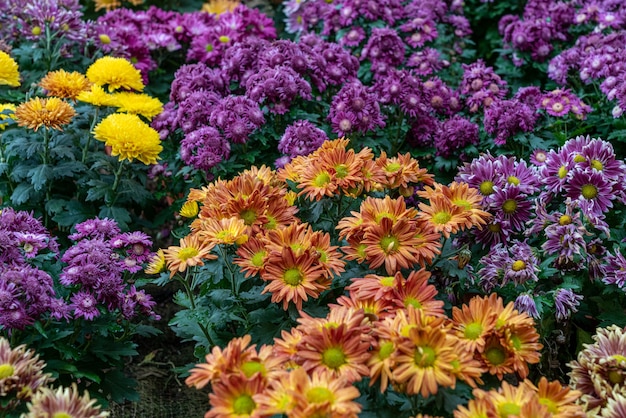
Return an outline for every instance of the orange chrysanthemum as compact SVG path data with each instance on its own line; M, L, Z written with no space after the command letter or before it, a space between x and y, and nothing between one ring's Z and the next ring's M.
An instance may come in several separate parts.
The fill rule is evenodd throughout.
M395 361L396 345L393 340L388 340L378 339L373 344L373 349L370 353L370 357L367 363L369 368L370 386L371 386L380 380L380 388L381 394L385 392L393 377L393 373L392 368L395 367Z
M431 273L424 269L411 271L408 277L403 281L397 281L397 289L394 293L394 303L400 308L406 308L411 307L422 312L424 315L433 316L442 316L444 312L443 310L444 302L435 298L438 292L435 286L427 283Z
M244 243L248 240L247 229L244 221L239 218L231 217L233 218L213 219L210 218L201 220L199 223L195 223L192 232L196 234L199 239L211 244L222 244L229 245L236 244L240 245Z
M61 99L54 97L41 99L37 97L25 103L20 104L15 111L15 117L19 126L23 126L32 129L36 131L43 126L49 129L54 129L62 131L62 125L69 124L72 120L76 113L73 107Z
M196 235L188 235L180 240L180 246L171 246L164 250L164 256L167 266L170 271L170 277L172 277L177 273L183 272L189 267L200 266L204 265L203 260L210 260L217 259L216 255L210 253L215 244L206 244L200 241Z
M268 251L263 241L256 238L252 238L237 249L237 255L239 256L234 258L233 263L239 266L241 272L245 273L245 278L262 273L268 257Z
M236 7L240 5L240 2L236 0L210 0L208 3L204 3L202 7L201 11L218 16L224 13L228 12L232 12Z
M503 380L500 390L492 390L488 392L476 395L475 396L479 398L484 396L490 405L490 409L495 412L495 416L506 418L512 418L520 416L524 405L534 402L539 403L533 391L524 385L514 386ZM481 391L478 388L475 392Z
M303 189L299 192L299 196L304 195L310 200L320 200L324 197L330 197L334 195L338 188L331 169L323 164L316 160L309 161L309 164L303 172L301 173L298 188Z
M352 279L352 283L346 288L352 296L353 293L358 298L380 300L380 299L392 301L394 295L394 290L396 290L398 285L397 282L404 283L404 279L401 274L398 272L393 276L381 276L373 274L369 274L362 278L356 278Z
M275 262L267 264L261 278L268 282L262 293L272 292L272 302L282 302L283 309L287 310L290 302L293 302L298 310L302 310L302 302L307 301L309 297L317 298L322 291L326 290L328 286L320 283L319 280L324 277L324 270L310 253L306 252L298 255L290 248L283 248L280 259Z
M453 328L457 337L469 352L483 351L485 344L485 338L494 331L498 311L497 310L498 306L493 306L489 304L495 300L493 298L485 297L473 297L468 304L463 304L461 308L453 307L452 315L453 323Z
M390 189L395 189L408 190L411 184L422 183L429 185L433 185L433 175L428 174L426 169L420 169L417 161L411 157L410 152L404 155L400 154L396 157L389 158L385 152L383 151L376 161L376 165L380 167L385 176L384 186Z
M212 393L209 394L210 410L205 414L204 418L236 418L240 417L259 418L263 417L259 410L257 403L254 399L264 391L266 385L261 378L248 379L241 375L230 375L212 385Z
M84 75L76 71L70 72L61 69L56 71L50 72L39 82L39 86L43 88L48 96L53 96L75 100L80 93L84 91L88 91L90 87L90 82Z
M415 239L416 225L408 219L401 219L394 223L389 218L383 218L380 225L373 226L364 236L362 243L367 246L365 248L366 260L371 268L377 268L384 264L385 269L388 274L393 274L402 269L411 268L419 262L419 251L415 246L417 243Z
M462 405L457 407L457 408L454 412L454 418L489 418L488 412L489 408L489 404L487 400L483 399L470 399L467 407Z
M575 402L581 397L581 391L573 390L566 386L562 386L559 381L549 381L542 375L537 386L533 385L529 380L524 380L523 383L536 392L540 404L545 405L553 418L585 418L586 416L581 406Z
M472 223L468 213L463 209L458 206L453 205L445 196L435 196L430 200L430 204L420 203L418 206L420 210L419 218L431 223L436 232L440 232L447 238L456 233L460 230L471 227Z

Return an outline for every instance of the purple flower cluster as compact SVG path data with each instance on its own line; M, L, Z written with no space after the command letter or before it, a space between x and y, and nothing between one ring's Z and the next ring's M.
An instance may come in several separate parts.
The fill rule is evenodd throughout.
M32 261L36 259L45 260L50 260L58 255L58 246L55 239L51 236L41 222L30 214L22 211L17 212L10 208L5 208L0 211L0 329L21 329L39 319L43 314L48 313L58 319L66 315L67 307L62 299L57 298L52 277L46 272L35 266Z
M526 241L521 242L516 240L513 240L506 245L503 243L499 243L492 247L486 256L480 259L480 264L484 266L477 272L480 279L480 284L486 292L490 292L497 286L502 287L509 283L513 283L516 285L522 285L530 281L534 282L538 281L537 273L539 270L539 262L530 245Z
M579 98L567 89L556 89L545 93L540 99L539 107L544 110L549 114L553 116L560 117L567 116L570 112L576 119L585 119L587 114L592 110L590 106L586 104Z
M514 15L506 15L501 18L498 26L503 39L504 46L509 48L513 51L512 60L515 65L523 65L527 60L519 54L521 53L529 54L533 61L544 62L552 52L556 41L567 41L568 30L574 23L574 2L550 2L543 0L530 0L526 4L522 17Z
M180 155L185 164L192 166L199 170L208 171L222 161L229 158L230 154L230 144L221 134L218 129L211 126L203 126L185 136L181 142Z
M477 145L479 140L479 127L467 119L458 115L456 115L451 118L441 123L438 130L435 131L434 138L434 144L436 155L447 158L457 154L469 145Z
M476 112L481 108L488 108L494 101L505 98L507 91L507 83L498 75L494 72L493 67L487 67L481 59L471 64L463 64L464 73L459 88L459 93L465 97L465 100L470 112Z
M329 113L328 118L331 122L332 130L340 136L344 136L356 132L363 133L381 128L385 126L384 116L377 101L376 95L367 87L362 84L360 80L356 79L345 84L333 99Z
M82 318L92 320L102 314L101 310L118 311L127 319L131 318L139 312L158 318L153 309L155 302L143 291L139 291L133 286L129 286L124 280L125 273L133 273L142 269L142 264L146 263L153 255L150 249L152 242L148 236L140 232L121 233L115 220L95 218L76 225L76 232L68 237L75 242L63 255L61 260L67 264L59 277L60 283L72 289L70 309L74 318Z
M485 110L484 117L484 128L486 132L494 136L494 142L497 146L506 144L507 140L521 132L532 132L539 116L535 109L518 100L512 99L510 100L498 100L494 102Z
M99 35L106 35L106 41L101 43L101 47L106 53L131 59L146 78L148 72L157 68L159 52L171 52L181 50L186 53L186 62L200 62L212 65L218 65L227 49L232 45L248 38L276 39L276 31L272 20L256 9L251 9L244 5L240 5L231 12L226 12L218 17L204 12L181 13L162 10L152 5L147 11L135 11L121 8L113 10L98 18L96 28Z
M299 156L306 156L320 147L328 138L325 132L317 127L309 121L305 120L299 120L287 127L284 134L279 141L278 150L292 158Z

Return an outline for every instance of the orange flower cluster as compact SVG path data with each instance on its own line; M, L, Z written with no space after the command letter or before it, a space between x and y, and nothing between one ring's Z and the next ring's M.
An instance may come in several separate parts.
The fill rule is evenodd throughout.
M543 376L537 386L526 379L518 386L514 386L504 381L499 389L488 391L474 388L474 399L470 401L467 407L461 405L454 413L454 418L500 417L505 418L583 418L587 416L579 405L574 403L580 397L580 392L561 386L560 382L556 381L550 382Z
M440 235L430 223L419 218L418 211L412 208L407 208L403 196L393 200L388 195L384 198L367 197L362 203L359 212L352 212L353 216L344 218L338 222L337 227L340 237L346 240L348 245L341 248L346 253L346 259L367 262L370 268L374 269L383 266L388 274L393 274L403 269L409 269L418 264L423 265L431 263L436 254L440 254Z
M482 197L479 191L470 187L465 183L454 182L447 186L436 183L433 188L427 187L422 191L416 192L419 196L429 200L429 204L421 203L417 206L421 209L417 217L430 223L436 231L441 233L447 238L461 230L471 228L475 226L482 229L492 215L482 209Z
M283 356L276 356L271 346L263 346L257 351L255 345L250 345L251 340L250 335L232 340L223 351L216 346L206 358L207 363L198 365L190 371L190 375L186 380L187 385L201 388L210 383L212 391L208 397L212 408L205 414L205 418L246 416L251 417L268 417L278 414L287 414L291 417L298 418L317 416L356 418L361 410L360 405L354 401L359 395L359 391L346 379L339 377L333 378L323 373L307 373L304 368L290 369Z
M406 196L412 195L413 185L418 183L433 184L433 176L427 173L427 169L420 169L417 161L408 154L392 158L388 158L384 152L376 160L371 149L366 147L357 153L353 150L346 147L350 144L348 139L341 138L331 141L327 141L318 149L307 156L300 156L295 158L277 173L282 180L294 182L300 190L299 195L304 195L310 200L318 200L340 194L356 197L365 192L387 189L399 189L400 193Z

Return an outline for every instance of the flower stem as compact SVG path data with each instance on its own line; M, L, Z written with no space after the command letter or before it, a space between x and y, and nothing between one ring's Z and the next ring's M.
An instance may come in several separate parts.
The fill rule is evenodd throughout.
M236 284L234 271L232 270L230 261L224 251L222 245L217 245L218 250L220 254L220 256L224 262L223 264L225 265L228 271L229 275L229 280L231 284L231 290L234 296L238 298L238 290Z
M89 150L91 142L92 133L94 129L98 119L99 108L95 106L95 110L93 119L90 127L89 134L87 137L87 142L84 148L83 149L81 161L84 164L86 160L87 154Z
M113 183L111 191L113 195L113 198L111 202L111 203L107 206L112 207L117 199L117 192L116 192L119 185L120 180L122 176L122 172L125 165L124 160L120 160L119 165L115 173L114 183Z

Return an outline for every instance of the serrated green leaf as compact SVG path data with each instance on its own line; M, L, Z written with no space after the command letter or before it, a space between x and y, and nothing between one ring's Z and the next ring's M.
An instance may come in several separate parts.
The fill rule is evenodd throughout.
M130 212L126 208L114 206L103 206L100 211L99 216L101 218L107 218L114 219L123 230L128 228L128 224L131 220Z
M29 200L31 196L34 192L34 187L30 184L22 183L17 185L13 192L11 196L11 200L13 204L18 205L25 203Z
M76 174L82 173L86 170L86 166L82 163L78 161L67 161L63 162L60 162L55 165L52 171L53 178L73 177Z
M42 189L47 182L51 179L53 171L51 166L47 164L42 164L29 170L28 175L33 186L34 190L38 191Z

